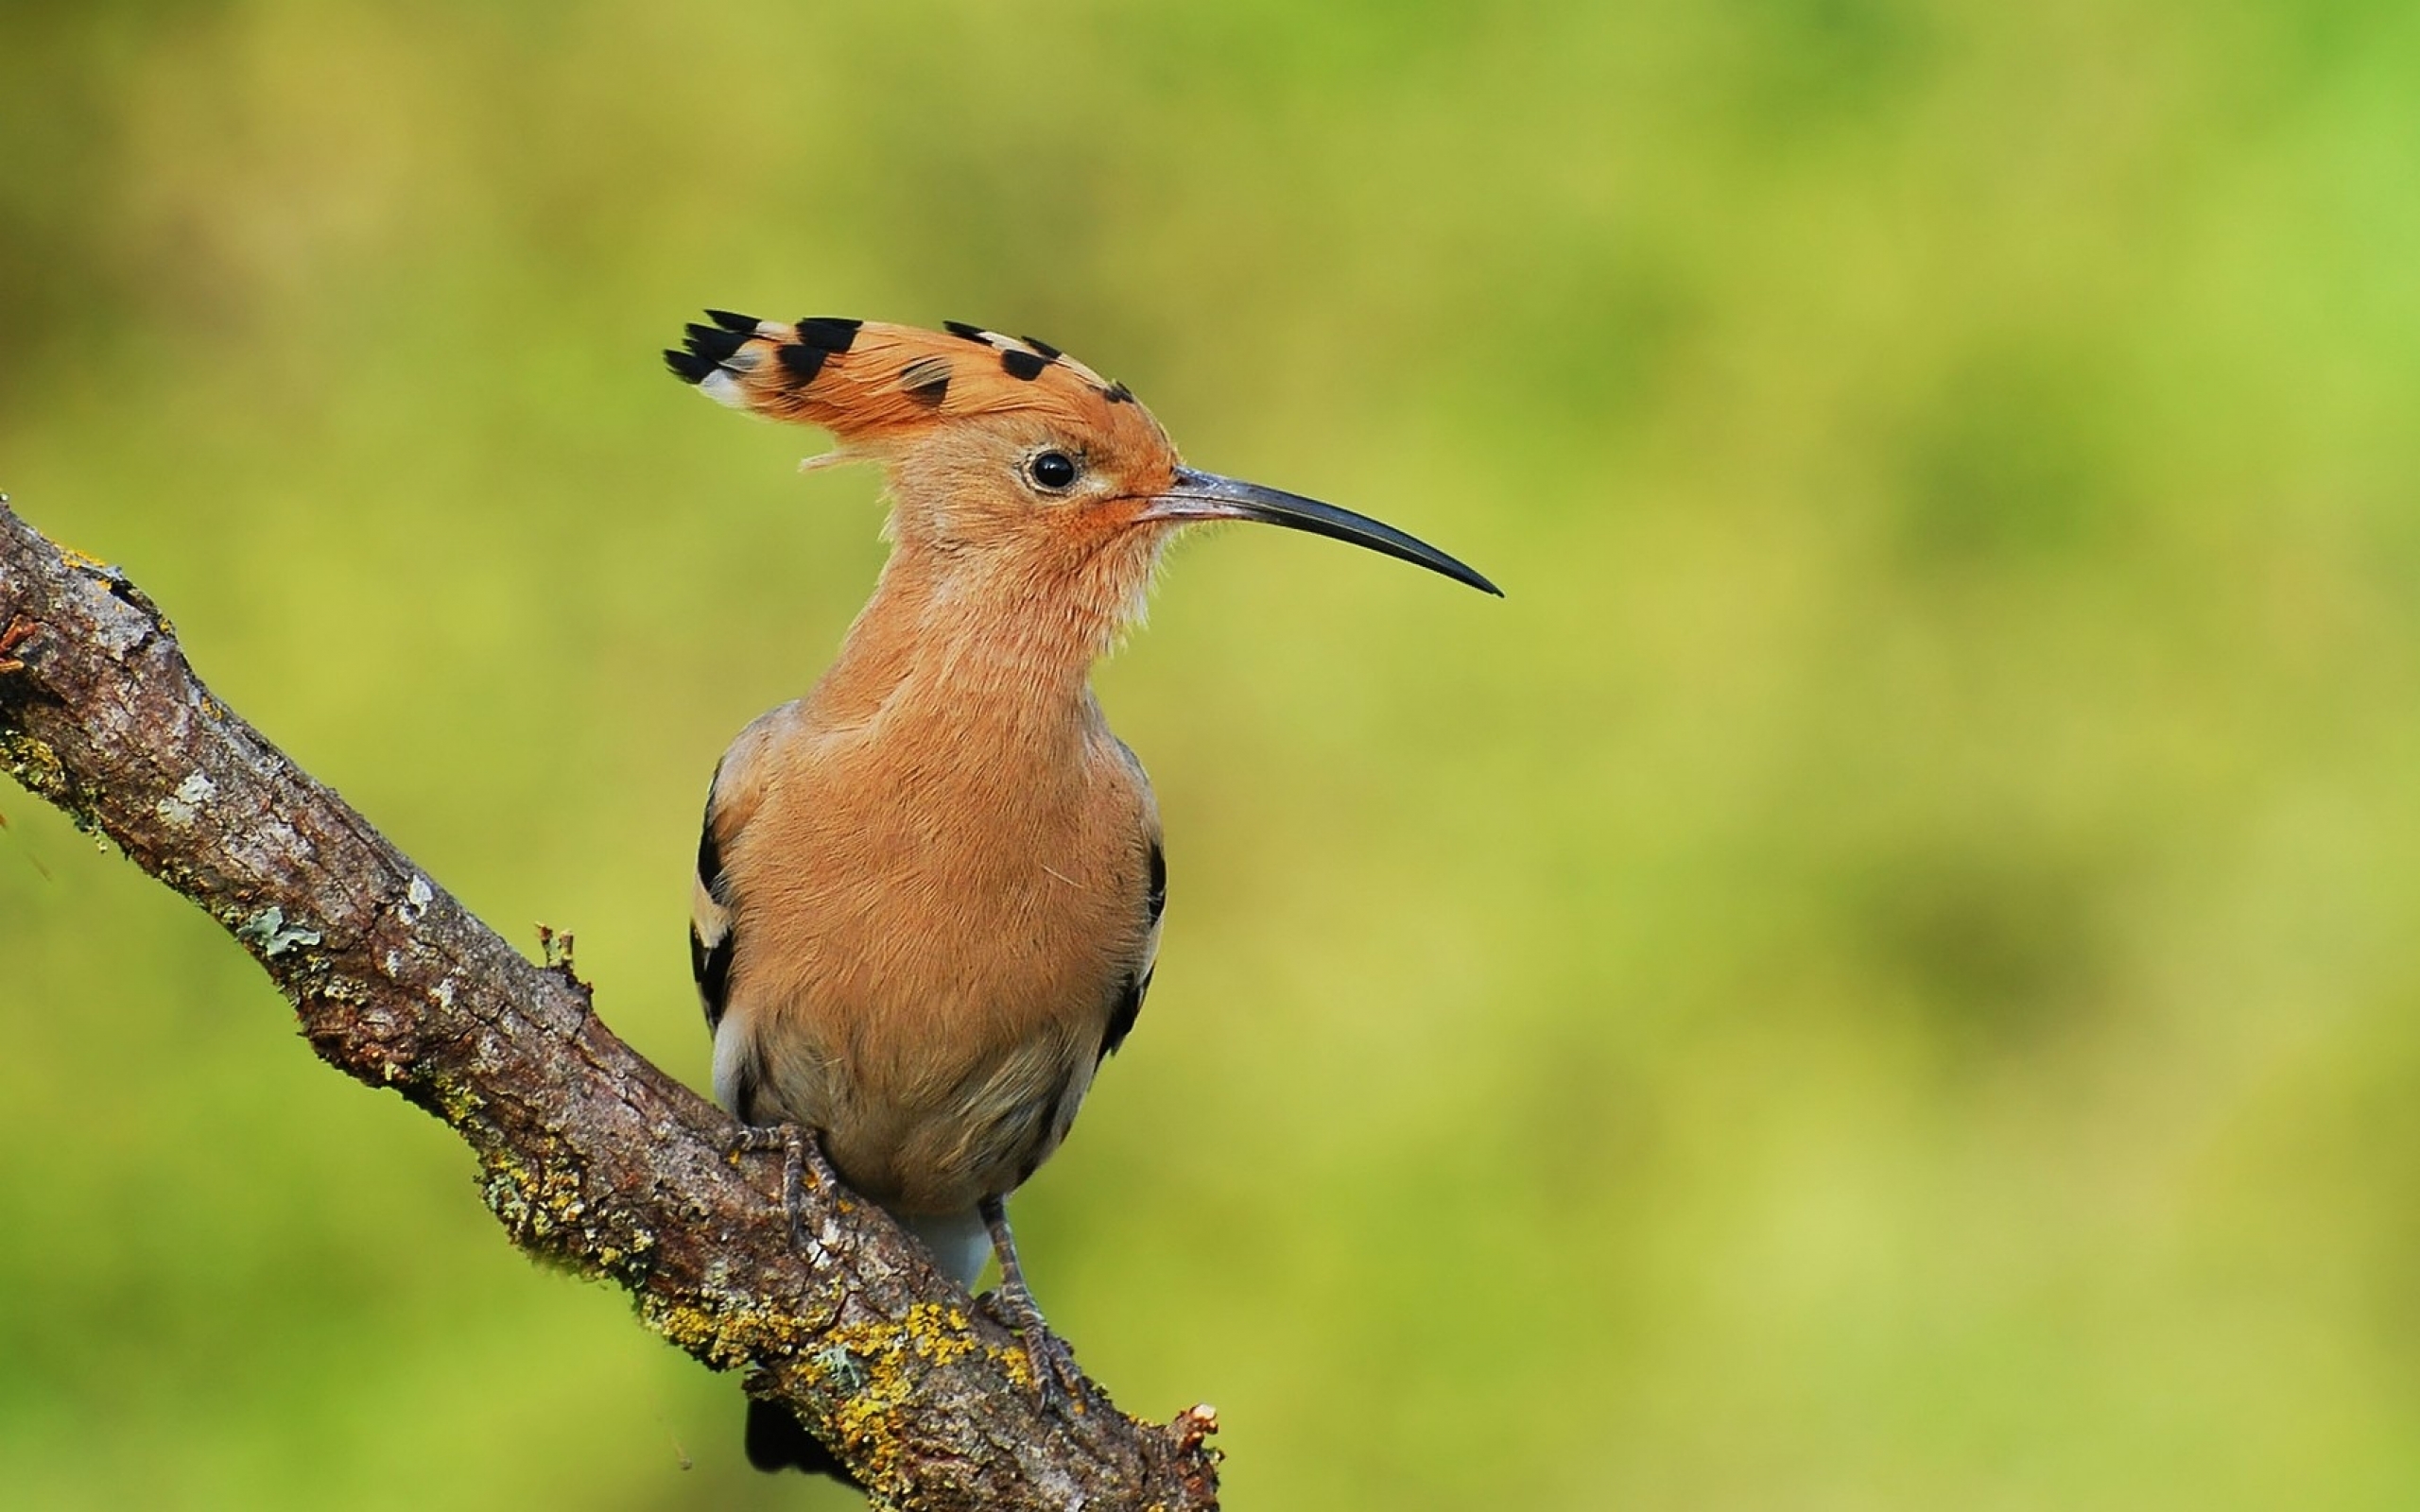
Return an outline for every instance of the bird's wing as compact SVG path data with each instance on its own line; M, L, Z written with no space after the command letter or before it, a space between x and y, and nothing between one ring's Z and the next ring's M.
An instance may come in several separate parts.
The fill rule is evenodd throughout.
M736 934L735 902L728 890L723 857L758 806L762 793L761 758L773 721L785 712L776 710L745 729L717 765L710 788L701 825L691 906L690 949L693 971L707 1026L716 1040L714 1078L717 1102L745 1119L741 1102L739 1036L723 1032Z
M1155 971L1167 895L1167 873L1163 839L1155 825L1149 837L1148 880L1146 898L1148 930L1142 953L1106 1024L1097 1062L1118 1051L1133 1027Z
M701 826L692 899L689 941L693 971L710 1035L718 1028L725 1011L729 971L734 946L734 915L720 896L723 874L712 783ZM718 782L721 767L718 763L716 779Z

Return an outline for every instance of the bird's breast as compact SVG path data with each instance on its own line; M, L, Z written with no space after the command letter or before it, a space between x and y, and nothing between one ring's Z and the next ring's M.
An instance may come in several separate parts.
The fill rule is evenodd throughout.
M1148 791L1111 742L1079 741L1058 762L1016 761L1008 750L945 751L840 736L798 752L766 795L727 856L737 916L731 998L755 1045L762 1116L784 1116L821 1128L838 1169L870 1194L908 1211L943 1211L1016 1184L1062 1136L1096 1064L1106 1020L1147 946Z

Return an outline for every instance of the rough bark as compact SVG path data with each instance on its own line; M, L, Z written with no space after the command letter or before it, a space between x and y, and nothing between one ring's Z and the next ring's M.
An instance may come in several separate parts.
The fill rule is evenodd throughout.
M457 1130L478 1160L484 1199L518 1246L628 1289L645 1324L716 1369L744 1369L750 1392L789 1405L867 1483L877 1505L921 1509L1215 1508L1214 1416L1196 1407L1163 1427L1126 1417L1091 1383L1067 1401L1046 1403L1033 1387L1023 1349L889 1222L811 1161L786 1203L784 1151L749 1146L733 1120L642 1058L605 1026L568 964L533 964L472 915L352 809L215 698L191 671L169 622L121 572L56 548L0 502L0 761L11 777L204 909L252 954L294 1006L306 1038L322 1059L371 1086L390 1088Z

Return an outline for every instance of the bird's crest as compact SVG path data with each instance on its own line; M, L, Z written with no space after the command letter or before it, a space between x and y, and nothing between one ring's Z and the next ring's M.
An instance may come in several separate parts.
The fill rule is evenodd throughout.
M1138 422L1158 429L1123 384L1110 382L1046 343L949 321L943 333L898 324L817 317L791 322L764 321L725 311L708 311L710 322L687 325L683 349L664 352L669 369L721 404L765 416L821 426L848 443L903 438L943 421L977 416L1040 411L1080 429L1114 429Z

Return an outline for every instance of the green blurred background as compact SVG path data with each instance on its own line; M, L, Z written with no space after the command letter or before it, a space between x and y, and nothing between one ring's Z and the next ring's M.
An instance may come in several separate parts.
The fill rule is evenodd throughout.
M1107 707L1157 778L1175 884L1162 973L1139 1030L1018 1211L1044 1306L1130 1410L1218 1403L1237 1508L2392 1508L2420 1501L2420 24L2396 5L1772 0L1733 4L897 5L14 0L0 14L0 482L29 520L136 576L221 693L514 939L570 928L612 1024L693 1085L708 1074L682 940L698 804L726 738L818 673L880 560L871 476L793 474L818 438L719 412L665 376L655 353L701 305L1033 330L1137 388L1201 464L1333 498L1428 535L1508 586L1500 605L1380 558L1274 531L1235 530L1176 553L1151 627L1099 677ZM0 871L0 1505L33 1507L744 1508L848 1503L740 1464L738 1392L639 1330L617 1294L539 1270L505 1246L450 1135L314 1062L266 981L202 916L8 789Z

